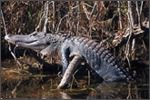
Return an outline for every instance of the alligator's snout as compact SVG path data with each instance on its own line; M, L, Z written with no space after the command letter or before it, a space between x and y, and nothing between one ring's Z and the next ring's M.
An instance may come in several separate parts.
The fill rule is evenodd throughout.
M11 35L10 34L6 34L8 35L5 35L4 39L8 42L15 44L15 41L12 41L11 37L10 39Z
M46 38L42 38L39 36L24 35L14 35L9 34L5 35L4 39L8 42L17 46L18 47L23 47L33 49L33 50L38 51L45 49L48 45L46 43L48 42L44 39Z

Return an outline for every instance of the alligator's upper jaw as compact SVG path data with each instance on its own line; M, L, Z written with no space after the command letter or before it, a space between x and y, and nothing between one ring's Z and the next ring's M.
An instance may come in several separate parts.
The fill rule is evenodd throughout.
M39 49L39 51L45 48L47 46L45 45L44 44L41 40L41 43L38 38L30 37L30 35L9 35L9 34L5 36L5 40L8 41L8 42L13 44L19 47L23 47L32 49L36 51L38 51Z

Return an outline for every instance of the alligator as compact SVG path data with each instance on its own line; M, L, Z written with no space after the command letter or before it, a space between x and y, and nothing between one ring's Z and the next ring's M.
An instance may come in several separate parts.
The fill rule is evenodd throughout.
M59 50L61 55L61 59L63 68L62 70L62 74L65 73L66 70L69 64L69 59L77 55L78 56L85 60L88 65L89 63L90 68L103 79L104 82L130 82L134 80L133 75L131 75L129 71L124 67L118 63L117 58L112 55L108 50L97 42L96 42L93 40L85 37L77 36L73 36L62 34L56 34L40 32L33 32L33 33L26 35L12 35L8 34L5 36L5 40L9 41L8 42L13 44L17 46L18 47L30 48L31 49L42 54L43 55L47 55L52 53L56 50Z

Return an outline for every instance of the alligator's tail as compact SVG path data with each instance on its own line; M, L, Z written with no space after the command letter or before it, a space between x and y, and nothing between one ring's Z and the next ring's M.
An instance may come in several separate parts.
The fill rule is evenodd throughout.
M110 82L117 81L125 81L127 82L132 81L134 80L132 76L129 72L128 70L127 70L123 67L118 64L116 58L107 50L99 44L93 40L91 40L87 38L82 37L78 37L77 39L76 37L76 43L77 41L80 49L81 47L80 51L82 55L83 53L83 56L87 62L91 67L99 76L103 78L104 81L108 82L112 81Z

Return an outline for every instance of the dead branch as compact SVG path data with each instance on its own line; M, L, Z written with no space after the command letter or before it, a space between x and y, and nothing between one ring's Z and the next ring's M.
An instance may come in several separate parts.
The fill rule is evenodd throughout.
M44 13L40 19L39 23L35 29L35 32L37 32L40 28L42 21L44 17Z
M128 97L127 95L126 99L132 99L132 93L131 84L128 84Z
M70 86L70 88L71 90L74 82L77 84L78 84L78 82L75 77L76 73L81 69L79 68L80 69L76 69L74 73L72 75L72 80Z
M141 30L143 29L136 27L138 28L135 27L134 29L133 27L133 31L134 32L130 33L130 29L129 28L125 29L127 30L123 32L120 34L124 34L123 35L119 37L120 36L117 37L112 41L114 46L115 46L115 47L119 45L119 44L124 45L126 42L127 44L127 42L129 38L129 35L130 37L132 33L132 39L137 37L138 35L143 34L145 30ZM116 32L115 34L117 34ZM123 43L124 44L122 44L122 43Z
M11 93L14 98L16 98L16 93L17 89L22 82L24 80L20 80L15 87L11 92Z
M135 39L133 39L132 42L131 51L131 55L133 56L131 56L134 61L135 57Z
M142 27L140 26L141 24L141 14L143 6L143 1L141 1L141 4L140 9L139 11L138 1L136 1L136 10L138 18L138 27Z
M76 34L78 34L79 28L79 22L80 18L79 20L80 14L80 5L79 7L80 4L78 0L77 4L78 8L76 9L78 10L77 15L78 20L77 23L77 29Z
M86 5L88 7L93 8L93 6L88 4L84 2L83 1L84 5Z
M138 25L140 28L140 14L138 5L138 1L136 1L136 10L138 18Z
M98 4L98 8L97 6L98 12L99 15L103 15L104 12L106 12L106 7L105 9L104 1L99 1Z
M140 16L141 14L143 6L143 2L145 1L141 1L140 12Z
M61 26L62 20L64 20L67 16L68 18L68 14L67 14L61 18L57 27L56 32L56 33L59 32L60 24Z
M98 1L95 1L94 6L93 4L93 8L90 14L90 18L91 18L94 12L94 11L96 8Z
M118 2L118 8L119 20L119 29L122 29L122 21L120 8L120 1L116 1Z
M14 53L12 52L10 44L8 42L9 48L9 50L11 54L19 66L21 66L21 64L19 61L19 59L18 61ZM21 67L21 68L22 68L23 67Z
M127 11L128 16L129 24L131 28L131 31L134 25L134 22L132 14L131 1L128 1L128 13Z
M35 27L35 32L39 31L40 28L42 24L43 23L43 27L42 31L45 32L47 31L47 27L48 19L48 14L49 4L54 2L50 1L52 2L46 1L44 7L44 11L42 17L41 17L39 22L36 28ZM44 20L44 24L42 21Z
M55 2L54 1L50 1L52 2L53 14L53 22L52 27L54 31L55 29Z
M90 14L90 22L92 20L92 16L96 8L98 2L96 0L93 6L93 8ZM92 29L92 27L90 27L92 25L89 25L89 36L91 37Z
M47 26L48 18L48 11L49 1L47 1L45 2L44 13L45 13L44 16L45 14L44 18L45 20L43 28L43 32L46 32L47 27L45 26Z
M129 35L126 45L125 55L128 62L129 67L131 68L130 62L129 59L129 54L130 46L129 42L132 35L133 28L134 26L134 22L132 14L131 1L128 1L128 13L127 11L128 19L128 23L129 21L128 26L128 28L127 28Z
M4 27L5 35L9 34L7 32L7 30L5 20L3 15L2 8L1 10L1 14Z
M72 75L74 71L78 65L81 61L81 60L80 56L75 56L68 66L66 70L60 83L57 88L58 89L59 89L63 88L66 84L70 82Z
M90 81L91 74L90 76L90 71L88 69L88 85L89 87L91 82Z
M72 99L67 93L60 91L62 92L58 92L61 94L61 99Z
M89 14L90 14L87 9L84 3L84 1L81 1L81 3L82 7L87 19L90 20L90 18Z
M75 9L79 7L79 5L75 5L77 6L73 6L72 5L71 10Z
M21 66L21 64L17 59L14 53L12 52L10 44L8 42L9 47L9 50L11 54L19 66ZM9 34L7 32L7 30L5 20L3 14L2 10L1 9L1 14L4 27L5 35Z

